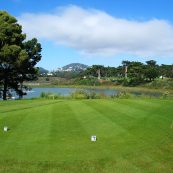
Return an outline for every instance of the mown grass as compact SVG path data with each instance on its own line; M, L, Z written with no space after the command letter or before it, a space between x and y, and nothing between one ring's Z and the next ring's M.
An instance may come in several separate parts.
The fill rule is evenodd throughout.
M12 101L0 101L0 172L5 173L18 173L22 172L35 173L42 173L46 172L53 173L107 173L173 173L173 130L171 126L173 118L173 101L169 100L149 99L128 99L106 100L101 99L99 100L34 100ZM98 139L97 142L90 142L90 135L97 135ZM6 125L11 129L7 132L3 132L3 128Z

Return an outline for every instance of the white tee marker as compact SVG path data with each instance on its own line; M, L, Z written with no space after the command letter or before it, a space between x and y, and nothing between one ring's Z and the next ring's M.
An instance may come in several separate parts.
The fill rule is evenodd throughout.
M91 140L92 142L96 142L97 138L96 136L91 136Z
M4 132L7 132L8 131L8 127L6 126L4 126Z

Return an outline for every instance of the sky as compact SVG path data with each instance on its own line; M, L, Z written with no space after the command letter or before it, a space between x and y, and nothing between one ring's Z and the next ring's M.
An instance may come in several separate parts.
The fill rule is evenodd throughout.
M56 0L0 0L0 10L4 10L16 17L19 23L23 28L23 32L27 34L27 40L36 37L42 46L42 59L38 64L38 66L51 70L55 70L59 67L61 67L70 63L82 63L88 65L98 64L106 66L119 66L123 60L136 61L144 62L151 59L156 60L158 64L173 64L173 16L172 14L173 0L70 0L64 0L60 1Z

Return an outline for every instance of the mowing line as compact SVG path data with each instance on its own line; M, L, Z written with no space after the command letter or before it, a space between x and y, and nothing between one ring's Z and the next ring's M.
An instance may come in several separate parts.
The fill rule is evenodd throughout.
M33 103L29 103L31 104L31 106L23 107L22 107L19 109L13 109L5 111L0 111L0 113L3 113L1 114L10 112L21 111L27 109L31 109L37 107L45 106L60 103L58 102L62 102L62 100L57 100L59 101L52 101L54 102L51 101L50 103L46 103L38 104L37 105ZM33 104L35 106L32 106Z

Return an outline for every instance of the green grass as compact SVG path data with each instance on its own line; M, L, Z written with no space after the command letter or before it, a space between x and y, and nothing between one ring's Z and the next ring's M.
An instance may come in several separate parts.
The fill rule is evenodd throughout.
M0 103L0 172L5 173L96 173L173 173L173 131L171 124L173 120L173 101L169 100L135 99L117 100L60 100L62 101L40 100L6 101ZM97 142L90 142L90 135L97 135L98 139ZM3 128L6 125L11 129L7 132L3 132Z

